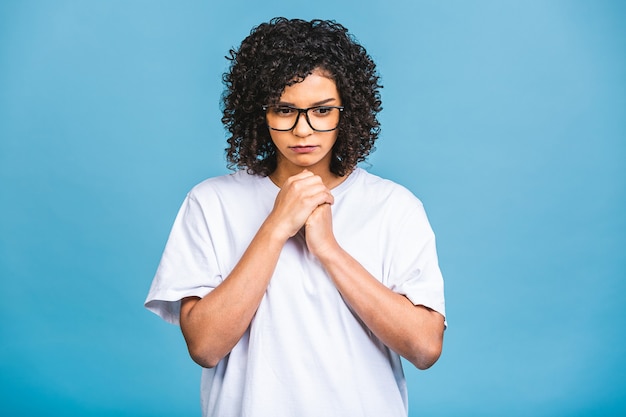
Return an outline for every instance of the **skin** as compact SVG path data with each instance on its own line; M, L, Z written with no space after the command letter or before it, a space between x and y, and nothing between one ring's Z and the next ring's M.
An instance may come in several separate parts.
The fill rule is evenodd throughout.
M320 177L323 183L332 189L343 181L346 177L338 177L329 170L332 154L332 148L337 139L337 130L329 132L315 132L306 121L304 115L301 115L296 125L292 131L285 132L270 130L272 140L277 149L277 168L269 177L280 187L288 178L300 173L305 169ZM335 82L320 71L315 71L299 83L286 87L277 104L305 108L318 105L341 106L341 100Z
M321 261L345 301L376 336L390 348L421 369L428 369L441 355L444 329L444 317L423 305L414 306L405 296L395 293L383 285L340 246L333 233L331 206L334 202L331 190L347 178L334 175L330 170L331 150L337 138L337 132L314 132L302 115L294 129L287 132L270 131L272 139L278 151L277 168L269 177L281 187L273 208L230 275L216 288L203 298L189 297L182 300L180 323L191 357L203 367L214 367L238 342L249 326L270 282L281 251L286 241L304 227L308 250ZM322 71L315 71L301 82L287 87L280 99L280 103L305 108L320 104L341 105L340 95L333 80L325 76Z

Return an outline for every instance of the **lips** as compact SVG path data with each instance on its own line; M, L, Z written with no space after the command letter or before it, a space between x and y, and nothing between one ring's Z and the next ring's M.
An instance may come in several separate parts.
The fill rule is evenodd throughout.
M302 154L303 153L309 153L315 151L317 148L317 146L292 146L294 147L290 147L290 148L293 152Z

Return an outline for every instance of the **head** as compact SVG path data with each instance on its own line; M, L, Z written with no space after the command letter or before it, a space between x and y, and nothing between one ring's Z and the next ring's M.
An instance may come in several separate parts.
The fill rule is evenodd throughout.
M342 176L348 173L372 151L380 130L377 115L381 108L379 79L374 63L365 50L348 32L346 28L335 22L318 20L308 21L276 18L254 28L237 50L231 50L228 58L231 62L230 68L223 78L226 88L223 97L223 122L230 133L228 141L227 156L230 168L243 168L252 173L268 176L276 169L277 152L271 138L263 106L277 104L286 87L302 82L312 72L321 73L335 82L344 109L337 130L337 139L333 147L330 169L334 174Z

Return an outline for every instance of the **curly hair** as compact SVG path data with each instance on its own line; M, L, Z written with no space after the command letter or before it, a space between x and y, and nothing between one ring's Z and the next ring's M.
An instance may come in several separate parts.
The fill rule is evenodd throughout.
M330 169L335 175L344 176L369 155L380 132L380 124L376 116L382 109L379 78L373 60L345 27L335 21L288 19L280 17L255 27L243 41L238 50L231 49L227 58L230 62L230 68L223 76L225 90L222 96L223 124L230 133L226 150L229 169L246 169L249 173L268 176L276 169L277 161L276 150L270 136L262 106L277 103L285 88L303 80L316 69L321 70L336 83L344 108L338 129L337 141L333 147Z

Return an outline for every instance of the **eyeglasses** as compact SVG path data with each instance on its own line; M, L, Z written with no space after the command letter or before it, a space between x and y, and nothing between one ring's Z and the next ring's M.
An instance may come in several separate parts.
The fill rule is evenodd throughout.
M295 128L299 120L301 114L304 114L308 124L314 131L321 132L329 132L338 128L341 113L345 108L341 106L316 106L308 108L298 108L290 106L278 105L274 106L263 106L263 109L266 113L266 119L268 127L273 130L280 131L290 131Z

